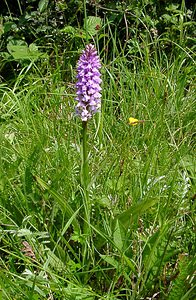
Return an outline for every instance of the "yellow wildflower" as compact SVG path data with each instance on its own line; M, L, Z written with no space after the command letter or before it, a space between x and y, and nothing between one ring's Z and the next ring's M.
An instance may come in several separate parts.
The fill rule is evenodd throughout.
M143 120L139 120L132 117L130 117L129 120L129 124L133 126L138 125L136 124L142 123L145 121Z

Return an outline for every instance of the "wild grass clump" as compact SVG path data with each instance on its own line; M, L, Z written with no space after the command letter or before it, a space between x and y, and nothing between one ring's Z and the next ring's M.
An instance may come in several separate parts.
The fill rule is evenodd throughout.
M102 110L88 121L86 145L88 150L87 160L91 182L85 184L81 177L82 145L82 122L74 113L75 99L74 79L76 74L75 66L67 66L72 81L64 81L58 62L60 59L57 54L55 69L48 61L32 63L31 68L26 67L22 69L15 82L10 85L0 83L1 105L1 158L0 197L1 235L0 282L2 299L161 299L194 299L195 244L194 239L194 202L195 198L194 183L194 114L195 108L193 54L185 47L178 45L178 55L165 53L157 40L153 52L149 52L149 42L144 43L139 49L139 56L122 47L111 47L110 60L106 56L105 48L98 50L102 61ZM134 126L129 124L129 117L137 118L140 122ZM119 46L115 36L110 34L110 42ZM78 57L79 53L72 51Z

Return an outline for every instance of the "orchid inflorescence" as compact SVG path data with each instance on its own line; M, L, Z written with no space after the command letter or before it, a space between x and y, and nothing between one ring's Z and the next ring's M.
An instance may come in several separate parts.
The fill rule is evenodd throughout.
M77 96L75 100L78 102L76 106L76 114L81 117L81 120L85 122L89 120L94 114L100 110L101 104L101 87L100 85L102 81L101 78L101 74L99 70L101 67L99 56L97 55L97 51L94 45L90 44L86 46L86 47L79 59L77 66L77 75L76 92Z

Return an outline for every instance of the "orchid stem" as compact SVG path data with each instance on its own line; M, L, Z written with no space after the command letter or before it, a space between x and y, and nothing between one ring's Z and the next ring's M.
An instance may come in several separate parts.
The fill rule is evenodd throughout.
M88 190L89 179L89 175L88 158L87 141L87 121L83 121L82 124L82 184L85 190Z
M85 212L84 221L83 233L85 237L86 241L84 242L83 255L83 260L84 264L85 264L87 256L87 249L90 239L90 220L91 210L89 198L89 173L88 158L87 139L87 121L83 121L82 124L82 176L81 176L84 195L84 208Z

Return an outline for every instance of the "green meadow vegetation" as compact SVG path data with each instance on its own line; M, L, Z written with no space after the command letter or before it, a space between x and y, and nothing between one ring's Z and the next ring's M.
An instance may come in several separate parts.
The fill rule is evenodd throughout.
M130 1L32 1L16 0L14 8L12 1L5 1L0 20L0 222L0 299L14 300L81 300L156 299L181 300L196 299L195 223L195 83L194 4L188 1L156 1L152 0ZM81 52L89 42L96 46L102 65L102 102L101 111L88 121L87 136L89 183L86 188L82 183L82 122L75 114L75 97L76 65ZM128 123L130 117L143 121L133 126ZM88 189L88 206L85 196Z

